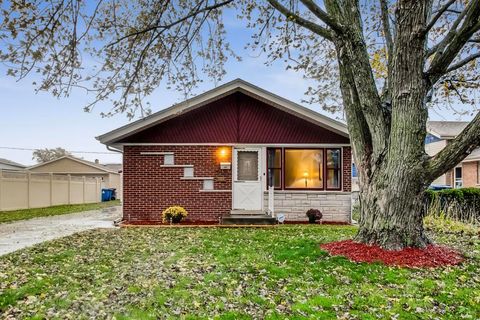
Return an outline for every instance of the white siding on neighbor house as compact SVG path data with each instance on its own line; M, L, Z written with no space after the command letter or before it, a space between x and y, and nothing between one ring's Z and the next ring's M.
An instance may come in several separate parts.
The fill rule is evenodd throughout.
M425 149L426 153L430 156L434 156L439 152L446 146L447 142L447 140L441 140L435 142L429 143L425 145ZM446 174L443 174L432 182L432 185L446 185L447 181Z
M350 223L351 211L351 204L352 200L350 192L336 192L314 191L275 191L274 196L274 210L275 214L284 214L287 221L305 221L309 219L306 216L306 211L312 208L320 210L323 215L323 221L345 222ZM264 195L264 205L268 205L268 191ZM265 206L264 210L269 209Z
M11 170L24 170L24 168L12 165L11 165L4 163L0 163L0 169Z
M446 146L447 142L446 140L440 140L440 141L429 143L425 145L425 150L428 155L433 156L437 154L439 152Z

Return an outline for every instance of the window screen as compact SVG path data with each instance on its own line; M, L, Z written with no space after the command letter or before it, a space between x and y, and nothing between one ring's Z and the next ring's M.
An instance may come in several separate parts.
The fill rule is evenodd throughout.
M246 181L258 181L258 151L237 151L237 180Z

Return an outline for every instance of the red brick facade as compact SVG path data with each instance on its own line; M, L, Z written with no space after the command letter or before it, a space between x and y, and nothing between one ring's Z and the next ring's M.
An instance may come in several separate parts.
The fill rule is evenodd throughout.
M343 149L342 164L343 168L342 173L342 188L344 192L351 192L351 180L352 174L351 169L352 171L351 151L351 147L344 147Z
M478 161L473 161L469 162L463 162L462 165L462 173L463 187L478 187L480 184L478 172L479 166Z
M219 221L220 217L230 212L232 205L232 169L220 169L220 161L231 162L231 147L207 146L202 145L174 146L124 146L123 172L123 208L124 220L131 222L147 221L151 222L162 221L161 212L169 206L179 205L185 208L189 213L186 221ZM203 180L184 180L184 167L164 167L164 155L152 155L140 154L147 152L173 152L175 165L193 165L194 177L214 177L214 191L203 192ZM351 147L344 147L342 159L342 186L344 192L351 192ZM219 153L220 149L228 150L226 156L220 158Z
M185 208L189 213L186 221L218 221L219 217L230 212L232 203L232 192L199 192L203 187L203 180L182 180L184 173L184 167L162 167L164 155L141 155L141 152L174 152L175 164L193 165L195 177L214 177L214 188L220 190L231 190L231 180L232 174L231 170L221 170L216 152L219 147L209 146L124 146L123 173L124 181L123 190L124 194L123 207L124 220L131 221L160 221L162 211L170 206L179 205Z
M118 138L109 142L123 146L123 208L124 220L131 222L157 222L162 220L161 212L168 207L178 205L184 207L189 213L186 221L205 221L218 222L223 215L229 214L232 208L232 169L221 169L220 162L232 162L232 147L221 147L220 144L231 145L271 146L282 145L321 145L337 148L342 147L342 190L333 191L317 190L323 196L316 199L315 190L309 190L313 194L291 195L289 199L284 191L285 199L278 198L286 212L296 209L298 214L304 217L304 201L299 198L314 199L315 206L323 206L317 202L323 201L331 217L339 217L344 221L349 221L350 201L348 197L351 190L351 150L348 136L342 131L324 124L315 117L311 117L294 108L275 107L263 100L239 91L218 98L184 112L173 113L160 122L153 122ZM165 157L172 157L163 153L173 153L173 165L168 160L165 164ZM193 179L185 176L193 166ZM213 190L202 190L213 181ZM221 157L220 150L226 150L226 156Z
M479 161L469 161L467 162L462 162L461 166L462 168L462 187L480 187L479 174ZM446 175L446 184L453 187L455 186L454 169L450 169L452 170L447 171L445 175Z

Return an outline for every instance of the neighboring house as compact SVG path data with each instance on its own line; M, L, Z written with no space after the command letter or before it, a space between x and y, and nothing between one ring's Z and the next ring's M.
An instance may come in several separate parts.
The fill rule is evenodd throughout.
M97 162L91 162L71 156L64 156L54 160L38 164L27 168L30 171L34 173L50 173L75 176L78 177L98 177L102 182L102 187L107 188L117 188L117 197L121 198L122 194L121 181L121 176L117 168L112 169Z
M1 158L0 159L0 169L11 170L24 170L27 166L17 163L13 161Z
M321 209L325 221L350 222L351 204L351 149L346 125L238 79L212 90L98 137L99 141L113 148L123 151L123 212L125 221L159 221L163 210L176 204L185 207L189 213L188 221L217 221L240 215L261 215L273 207L275 213L285 215L287 221L307 220L305 213L310 208ZM274 186L275 192L269 192L269 186Z
M101 165L108 169L119 173L122 173L122 164L120 163L106 163ZM97 162L99 160L96 160L96 164Z
M445 185L458 188L459 187L480 187L480 148L477 148L453 169L449 171L435 180L431 185ZM427 128L428 134L426 140L426 151L430 156L434 156L441 150L465 128L468 124L468 122L455 121L429 121L427 124Z

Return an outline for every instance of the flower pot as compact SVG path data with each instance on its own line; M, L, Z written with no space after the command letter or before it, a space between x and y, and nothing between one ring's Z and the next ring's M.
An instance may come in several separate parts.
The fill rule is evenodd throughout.
M316 222L316 217L314 216L310 216L309 219L309 223L311 224L315 224Z
M175 216L171 218L172 223L179 223L181 222L183 217L181 216Z

